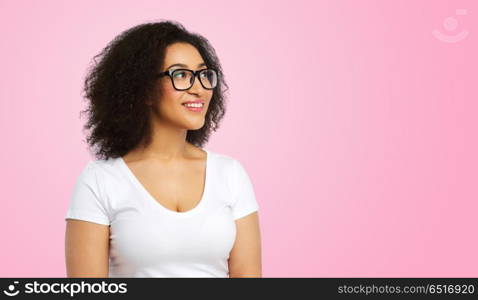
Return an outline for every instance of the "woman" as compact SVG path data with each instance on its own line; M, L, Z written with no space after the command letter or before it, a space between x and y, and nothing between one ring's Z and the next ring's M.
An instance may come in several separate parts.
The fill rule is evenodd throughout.
M170 21L138 25L120 34L98 55L100 59L89 72L85 81L86 98L90 100L87 110L90 116L84 129L92 129L87 141L99 159L89 161L77 180L66 216L65 256L68 277L261 277L261 241L258 217L258 206L249 176L240 162L228 156L202 148L212 130L216 130L225 112L224 81L221 66L213 48L204 37L188 32L180 23Z

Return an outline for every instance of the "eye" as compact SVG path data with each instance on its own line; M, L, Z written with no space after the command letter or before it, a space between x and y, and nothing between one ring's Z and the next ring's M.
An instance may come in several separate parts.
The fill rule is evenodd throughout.
M185 76L185 72L183 71L177 71L173 73L173 77L177 78L181 78Z
M200 74L200 76L204 78L208 78L210 75L210 71L206 69L204 70L206 71L202 71Z

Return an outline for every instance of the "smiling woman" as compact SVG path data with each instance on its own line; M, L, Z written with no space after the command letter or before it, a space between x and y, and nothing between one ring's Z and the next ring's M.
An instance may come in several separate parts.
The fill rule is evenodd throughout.
M90 100L86 112L89 118L85 128L91 130L87 140L90 147L95 149L96 160L91 160L84 168L76 182L66 216L65 256L68 277L262 277L261 242L257 202L251 180L244 166L237 159L203 148L211 132L216 130L225 113L225 92L227 88L219 61L213 49L204 37L188 32L181 24L171 21L138 25L117 36L97 57L101 58L91 69L85 81L86 98Z

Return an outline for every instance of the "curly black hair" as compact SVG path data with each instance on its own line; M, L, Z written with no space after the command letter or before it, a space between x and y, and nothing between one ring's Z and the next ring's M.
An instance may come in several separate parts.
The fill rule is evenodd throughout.
M228 89L218 57L207 39L198 34L187 31L183 25L175 21L166 20L159 22L150 22L138 25L126 30L113 39L100 53L93 58L94 64L89 67L84 83L83 96L89 99L87 109L80 112L80 116L84 113L88 113L88 120L82 131L91 130L86 142L93 151L97 159L104 159L121 157L139 145L146 147L152 142L152 126L149 107L146 102L153 98L157 72L163 68L166 48L171 44L178 42L184 42L192 45L197 49L207 66L217 71L219 80L214 90L205 118L204 126L196 130L188 130L186 141L198 147L202 147L208 140L211 131L215 131L219 128L219 124L225 113L225 93Z

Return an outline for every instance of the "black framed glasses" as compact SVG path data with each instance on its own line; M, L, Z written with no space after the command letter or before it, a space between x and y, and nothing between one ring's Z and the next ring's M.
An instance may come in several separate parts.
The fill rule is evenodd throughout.
M218 79L217 71L210 68L195 71L187 69L180 69L168 70L164 72L157 74L158 77L168 76L171 80L174 88L177 90L182 91L190 89L193 85L196 77L198 77L201 84L205 89L210 90L214 89L217 85Z

